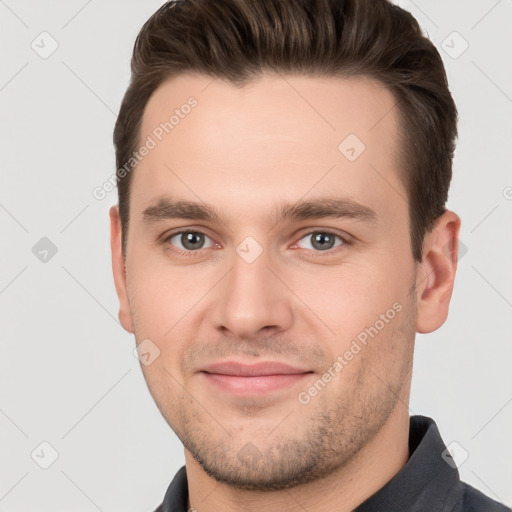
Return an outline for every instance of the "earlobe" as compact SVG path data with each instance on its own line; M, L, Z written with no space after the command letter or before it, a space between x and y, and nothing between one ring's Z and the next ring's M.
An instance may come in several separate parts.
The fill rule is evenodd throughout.
M118 205L115 205L110 208L109 214L110 218L111 240L112 266L115 285L119 301L119 319L123 328L130 333L134 333L134 329L133 322L130 311L130 306L127 292L125 260L122 253L122 231Z
M458 237L461 221L457 214L448 209L436 222L434 229L425 236L422 262L418 267L416 284L417 302L417 321L416 330L420 333L426 333L434 331L443 325L447 318L457 266L458 256Z

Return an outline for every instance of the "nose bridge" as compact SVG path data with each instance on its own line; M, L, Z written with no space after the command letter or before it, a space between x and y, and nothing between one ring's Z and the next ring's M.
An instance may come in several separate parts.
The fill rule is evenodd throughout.
M236 337L250 338L256 336L261 329L271 327L276 331L288 328L292 319L291 306L286 288L274 275L275 269L271 270L267 267L274 267L272 255L253 237L247 237L233 250L231 270L223 281L221 289L221 295L215 307L214 320L218 329L222 327L231 331Z

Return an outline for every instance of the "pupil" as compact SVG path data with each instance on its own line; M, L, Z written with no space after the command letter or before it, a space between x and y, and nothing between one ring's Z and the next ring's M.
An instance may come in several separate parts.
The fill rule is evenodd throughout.
M332 248L333 238L331 235L324 233L319 233L315 235L313 241L314 239L313 245L315 248L326 249ZM319 244L318 246L315 244Z
M187 233L182 235L182 240L183 246L189 249L197 249L196 245L201 245L202 239L202 235L199 233Z

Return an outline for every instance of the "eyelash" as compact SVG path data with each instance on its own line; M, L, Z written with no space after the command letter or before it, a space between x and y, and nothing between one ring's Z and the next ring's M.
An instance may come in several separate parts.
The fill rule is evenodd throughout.
M342 243L334 248L323 251L312 251L315 255L325 253L331 255L346 245L351 245L351 240L347 237L339 234L333 231L322 229L315 229L317 230L312 230L303 234L298 240L299 241L306 237L316 233L320 233L336 237L340 239ZM201 234L209 238L207 234L200 230L190 229L183 229L171 233L162 240L162 244L167 244L170 240L178 235L185 233L190 233ZM185 251L173 248L172 251L181 256L190 257L196 257L201 254L202 249Z

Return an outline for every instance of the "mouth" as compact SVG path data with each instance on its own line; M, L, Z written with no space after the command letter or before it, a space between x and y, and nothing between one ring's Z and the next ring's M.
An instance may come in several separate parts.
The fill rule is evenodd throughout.
M237 396L255 396L268 394L295 385L314 372L304 369L277 362L263 362L251 365L230 361L206 366L201 372L208 384L221 391Z

